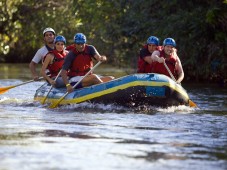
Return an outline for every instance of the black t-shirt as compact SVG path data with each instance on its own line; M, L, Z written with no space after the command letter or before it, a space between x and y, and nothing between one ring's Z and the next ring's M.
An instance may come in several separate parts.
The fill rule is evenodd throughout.
M62 67L63 70L67 70L70 69L71 66L76 56L76 54L72 51L70 51L65 58L64 63ZM87 53L92 56L94 57L97 53L98 55L98 53L95 47L91 45L88 45L86 53Z
M140 58L142 59L147 56L151 56L152 53L149 52L147 48L142 48L140 51Z

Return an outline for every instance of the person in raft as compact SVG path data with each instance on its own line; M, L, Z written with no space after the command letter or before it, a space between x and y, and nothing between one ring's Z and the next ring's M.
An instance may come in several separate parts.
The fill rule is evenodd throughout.
M152 61L151 57L152 53L156 50L161 50L162 46L159 46L159 39L155 36L150 36L147 40L147 42L140 51L139 53L138 64L137 72L140 73L151 73L152 65Z
M46 79L48 83L56 87L56 88L60 87L64 87L65 84L64 83L61 77L58 77L56 81L54 80L55 78L58 74L61 69L64 62L64 59L68 53L69 52L65 50L66 40L64 36L60 35L59 35L55 37L54 42L54 50L51 51L44 57L43 62L42 68L41 70L42 76ZM50 70L49 71L49 73L47 76L46 69Z
M167 69L163 63L165 62L171 72L175 78L177 83L181 83L181 82L184 78L184 73L181 62L177 54L176 45L176 43L174 39L170 38L166 38L163 42L163 49L159 50L155 50L152 54L151 58L152 62L152 72L155 73L163 74L168 76L171 77Z
M35 81L39 80L39 75L37 74L36 67L39 62L43 60L44 57L44 55L45 57L48 52L53 50L54 48L54 44L55 32L53 28L48 27L43 30L43 34L44 38L43 38L45 45L38 50L32 60L29 64L30 71L31 71L33 78Z
M74 90L73 87L76 83L82 79L82 81L74 88L80 88L109 81L113 79L115 78L111 76L106 76L100 77L97 75L92 73L87 76L83 78L84 75L89 71L90 71L93 66L93 58L98 61L105 61L107 60L106 56L101 56L98 52L94 46L86 44L86 36L82 33L79 33L75 34L74 39L75 47L70 50L68 55L66 56L62 69L62 71L61 75L64 82L67 88L67 92L71 92Z

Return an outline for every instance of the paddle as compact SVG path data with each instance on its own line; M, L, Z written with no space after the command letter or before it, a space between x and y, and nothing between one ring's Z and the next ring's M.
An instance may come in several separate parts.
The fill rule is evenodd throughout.
M47 94L41 103L42 104L44 104L49 94L53 87L53 85L51 85L51 87L48 92ZM62 71L61 69L58 74L55 78L54 80L55 82L60 75Z
M36 80L32 80L24 82L23 83L11 86L5 87L0 88L0 94L2 94L8 91L8 90L22 85L30 83L35 81ZM43 77L41 77L37 80L39 80L43 79Z
M168 72L173 80L176 82L176 80L172 73L169 69L165 62L163 63ZM197 106L193 101L189 99L189 106L192 107L197 107Z
M88 75L97 67L103 62L99 61L91 70L84 75L84 77L79 80L73 87L74 88ZM52 105L50 105L50 108L56 108L60 103L69 93L69 92L65 93L56 103L52 103Z

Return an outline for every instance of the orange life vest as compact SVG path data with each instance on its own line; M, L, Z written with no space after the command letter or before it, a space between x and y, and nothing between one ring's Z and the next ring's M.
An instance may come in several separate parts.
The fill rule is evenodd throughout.
M79 76L83 76L89 71L90 71L93 66L92 56L93 57L90 53L89 55L88 49L88 45L86 44L85 43L85 48L83 52L79 52L74 48L73 47L72 52L75 54L75 58L70 68L68 75L70 77Z

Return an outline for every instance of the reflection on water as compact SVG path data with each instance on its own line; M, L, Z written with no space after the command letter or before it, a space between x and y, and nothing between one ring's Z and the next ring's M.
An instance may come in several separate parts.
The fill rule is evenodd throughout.
M24 64L1 64L0 62L0 79L15 79L28 80L32 78L31 73L29 69L28 63ZM124 75L133 73L133 70L129 68L121 69L102 63L101 65L94 70L94 73L102 75L109 75L117 77L124 76ZM41 70L41 64L38 64L37 67L37 71Z
M191 170L212 169L223 170L227 169L227 93L226 89L219 89L211 87L184 85L193 101L198 104L199 108L191 108L184 106L164 108L153 107L125 108L120 106L84 103L65 106L55 109L50 109L33 101L33 97L37 88L43 84L43 82L35 82L12 89L0 96L0 170L7 170L21 169L26 170L48 170L52 169L67 170L75 169L82 170L94 169L101 170L108 170L112 169L123 170L145 170L152 169L159 170L168 169ZM15 77L11 80L0 80L1 87L7 86L23 82Z

